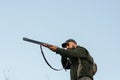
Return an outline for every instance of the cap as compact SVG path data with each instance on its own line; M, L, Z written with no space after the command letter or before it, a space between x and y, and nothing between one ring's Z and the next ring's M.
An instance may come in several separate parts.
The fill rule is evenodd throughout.
M65 41L62 45L63 48L67 47L65 46L68 45L69 42L73 42L77 44L75 40L73 39L69 39Z

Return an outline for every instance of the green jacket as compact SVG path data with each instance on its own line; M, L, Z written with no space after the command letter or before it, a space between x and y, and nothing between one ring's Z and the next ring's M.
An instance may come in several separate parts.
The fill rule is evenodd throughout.
M68 58L70 60L70 64L71 64L70 68L70 72L71 80L77 80L77 77L81 78L82 77L87 76L93 79L93 75L92 68L93 70L92 65L92 63L90 63L89 58L89 53L85 51L85 49L79 46L78 46L74 49L69 49L57 48L56 53L61 55L62 56L61 60L64 67L65 66L67 61L68 61ZM82 60L81 61L81 68L80 66L81 70L79 72L79 76L77 76L78 67L79 63L78 59Z

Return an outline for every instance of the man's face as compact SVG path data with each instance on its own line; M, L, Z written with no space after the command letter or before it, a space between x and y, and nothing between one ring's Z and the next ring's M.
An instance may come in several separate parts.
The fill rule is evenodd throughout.
M66 45L66 49L71 49L76 48L77 44L73 43L75 42L70 42Z

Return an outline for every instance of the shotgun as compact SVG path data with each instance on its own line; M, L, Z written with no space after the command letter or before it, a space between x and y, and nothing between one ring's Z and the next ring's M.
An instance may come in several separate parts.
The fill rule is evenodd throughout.
M46 43L39 41L38 41L31 39L23 37L23 40L29 42L40 45L48 44L46 45L51 46L51 44Z
M54 71L59 71L63 69L57 69L53 67L48 63L47 59L46 59L42 49L42 46L41 45L45 46L43 45L46 44L48 45L46 46L53 46L50 44L46 43L34 40L27 38L23 37L23 40L29 42L40 45L41 52L43 57L45 61L51 69L56 70Z

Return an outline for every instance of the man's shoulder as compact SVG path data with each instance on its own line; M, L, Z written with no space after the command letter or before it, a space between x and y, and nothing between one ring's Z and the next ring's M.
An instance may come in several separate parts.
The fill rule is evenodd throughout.
M85 47L81 46L80 47L79 45L75 48L86 52L88 52L88 51Z
M86 49L83 47L78 45L75 50L78 51L84 51Z
M78 45L77 48L87 49L85 47Z

